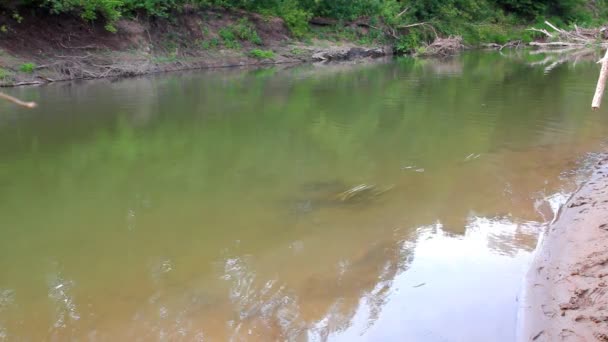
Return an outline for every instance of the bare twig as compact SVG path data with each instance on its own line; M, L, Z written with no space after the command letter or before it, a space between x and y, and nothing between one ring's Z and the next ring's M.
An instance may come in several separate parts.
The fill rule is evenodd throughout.
M419 22L421 23L416 23L412 24L404 25L397 26L397 28L409 28L419 26L425 25L428 23L424 22Z
M34 102L25 102L18 99L14 97L1 92L0 93L0 98L4 99L15 104L28 108L34 108L38 105Z
M409 9L409 7L406 7L405 9L398 14L397 14L396 18L398 18L405 14Z
M421 23L416 23L404 25L396 26L396 29L404 29L416 27L426 27L430 28L433 32L435 36L436 39L440 37L439 36L433 25L427 22L419 22Z
M101 49L104 48L98 45L94 44L83 46L69 46L62 44L64 43L59 42L59 45L62 47L66 49L81 49L85 50L90 49Z
M85 54L87 55L81 56L71 56L55 55L56 58L64 58L81 59L86 59L91 57L93 56L89 53Z

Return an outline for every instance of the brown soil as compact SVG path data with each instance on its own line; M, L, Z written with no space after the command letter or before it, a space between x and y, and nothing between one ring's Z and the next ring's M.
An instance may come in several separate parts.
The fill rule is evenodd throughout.
M608 341L608 158L598 164L593 176L569 201L547 233L536 257L526 278L525 292L520 314L520 322L519 341Z
M0 15L0 27L6 28L0 35L0 86L33 84L72 79L129 76L165 71L245 65L288 63L296 63L313 60L313 55L322 51L334 49L339 46L343 48L355 48L356 44L313 40L307 44L292 39L288 29L282 19L264 17L258 14L240 11L210 10L202 11L190 9L166 19L133 18L120 20L116 23L117 33L107 32L102 22L86 22L77 17L64 15L49 15L42 13L27 13L19 23L9 15ZM220 39L219 31L236 23L245 17L255 28L263 43L258 45L246 40L239 40L240 48L230 49L222 44L210 47L208 43ZM257 59L249 56L249 51L255 48L272 50L276 56L270 59ZM37 66L33 72L24 72L19 69L25 63L33 63Z

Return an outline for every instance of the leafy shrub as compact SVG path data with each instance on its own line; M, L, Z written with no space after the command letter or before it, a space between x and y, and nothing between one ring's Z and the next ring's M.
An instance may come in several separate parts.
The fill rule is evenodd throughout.
M236 24L230 27L231 31L233 32L235 36L242 40L249 41L257 45L262 45L262 41L254 27L246 18L242 18L244 19L239 20Z
M19 68L19 69L21 72L30 73L34 72L34 71L36 68L37 67L35 63L23 63Z
M0 80L6 80L10 75L11 74L9 70L2 68L0 68Z
M221 28L218 32L219 36L221 37L223 41L234 41L236 40L236 36L232 30L228 27L223 27L225 28Z
M217 38L210 38L212 39L201 41L199 41L199 45L202 49L207 50L214 49L218 47L220 43L219 39Z
M410 34L400 36L398 40L395 45L395 51L398 53L409 53L414 51L422 45L423 41L421 36L415 32L411 32Z
M308 21L312 18L313 14L299 7L295 0L289 1L283 1L280 6L278 10L278 14L282 17L293 36L298 37L303 37L309 30L309 26Z

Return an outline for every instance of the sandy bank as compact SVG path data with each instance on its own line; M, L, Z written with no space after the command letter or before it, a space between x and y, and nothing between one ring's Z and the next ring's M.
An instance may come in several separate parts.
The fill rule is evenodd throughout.
M518 341L608 341L608 158L598 163L592 177L573 195L561 211L557 220L550 227L540 245L536 256L526 277L524 292L521 302L518 337Z

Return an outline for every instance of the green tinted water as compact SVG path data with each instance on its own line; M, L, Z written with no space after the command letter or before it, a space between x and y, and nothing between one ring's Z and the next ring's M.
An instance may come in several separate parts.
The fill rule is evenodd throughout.
M40 102L38 110L26 111L1 102L0 108L0 340L70 340L115 341L147 340L220 341L228 340L511 341L514 337L519 287L539 232L566 197L592 152L601 151L608 124L608 116L588 111L598 69L591 58L546 69L541 56L486 54L469 54L447 61L400 60L370 65L305 66L256 70L225 70L163 75L134 79L56 84L47 87L11 89L13 95ZM377 191L344 200L340 193L363 184Z

